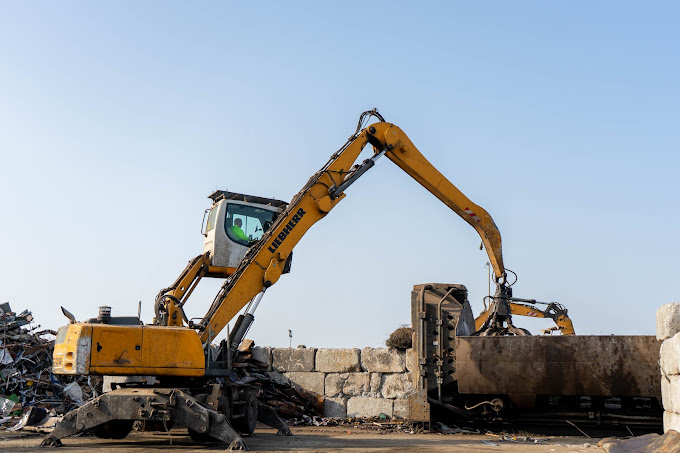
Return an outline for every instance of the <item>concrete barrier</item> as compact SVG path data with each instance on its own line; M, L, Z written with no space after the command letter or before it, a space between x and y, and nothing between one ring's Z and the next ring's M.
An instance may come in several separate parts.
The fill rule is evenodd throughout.
M319 349L316 354L316 371L321 372L337 372L341 373L361 371L360 356L360 349Z
M410 350L405 352L387 348L340 349L288 348L276 348L260 347L253 349L253 357L271 366L268 375L278 382L290 383L324 396L324 416L337 418L378 416L383 413L391 417L407 418L408 413L408 403L407 398L413 391L410 372L407 371L407 357L411 357ZM414 364L408 362L409 368L415 368Z
M393 415L393 408L394 400L390 399L358 396L350 398L347 403L347 417L374 417L384 413L391 418Z
M680 375L673 375L671 376L662 376L662 381L661 386L663 407L665 411L677 414L680 414Z
M277 371L284 372L312 372L315 368L315 361L316 349L310 348L277 348L272 350L272 368Z
M657 340L665 340L680 332L680 303L677 302L664 305L657 310L656 317Z
M680 374L680 333L679 333L663 341L660 350L660 359L659 363L662 375L667 375L667 376Z
M312 372L287 372L283 374L289 381L305 389L321 395L324 395L324 377L322 373Z
M680 431L680 303L671 303L658 308L656 316L657 339L663 340L660 351L661 388L664 411L664 432L671 430Z
M363 348L361 351L361 365L363 370L371 372L396 373L402 373L406 371L406 362L404 353L395 349L383 348Z

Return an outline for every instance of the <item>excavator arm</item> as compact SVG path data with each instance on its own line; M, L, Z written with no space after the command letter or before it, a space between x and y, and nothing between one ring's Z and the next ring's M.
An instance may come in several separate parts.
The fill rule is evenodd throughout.
M252 245L236 270L224 283L205 316L198 326L199 334L203 343L210 342L244 306L248 305L244 314L240 316L231 333L230 341L231 345L237 344L247 331L252 320L252 315L266 289L277 282L294 247L312 226L327 215L345 196L345 190L384 155L417 181L473 227L479 234L485 246L498 283L504 285L506 273L503 264L500 232L490 216L484 209L473 203L435 168L418 150L400 128L387 122L374 110L363 114L356 132L341 149L332 155L330 159L318 172L314 174L281 214L277 218L272 226L256 244ZM375 155L359 164L354 164L366 144L372 144ZM382 121L361 129L364 118L371 115L378 117Z
M551 319L555 322L556 326L543 331L544 335L558 330L562 335L574 335L575 331L572 322L567 313L567 309L560 304L554 302L546 303L547 307L542 310L533 304L541 303L534 300L518 299L510 299L509 306L511 314L515 315L539 318L547 318ZM491 305L480 314L475 320L475 330L480 331L493 314L493 305ZM515 302L514 300L520 301L524 303Z
M481 237L495 275L497 282L504 282L506 278L506 273L502 257L502 248L500 232L493 220L486 210L471 201L455 186L446 178L423 156L404 133L397 126L381 123L380 128L373 126L369 127L369 132L375 128L375 133L368 136L381 143L370 142L375 145L387 145L388 149L386 156L410 176L418 182L475 229Z

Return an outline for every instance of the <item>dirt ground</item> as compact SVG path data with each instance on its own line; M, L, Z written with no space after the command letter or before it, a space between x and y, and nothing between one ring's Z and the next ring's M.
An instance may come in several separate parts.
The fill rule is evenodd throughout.
M597 445L598 439L579 437L558 437L534 436L539 439L549 439L539 444L518 443L507 441L499 441L497 437L488 435L452 434L447 435L431 433L423 434L408 434L404 433L384 434L372 431L339 427L301 427L292 429L294 436L286 437L276 436L275 430L266 428L258 429L255 435L244 438L250 451L275 452L329 452L333 451L350 453L367 452L375 453L420 452L553 452L603 452ZM57 453L78 452L105 452L115 449L115 453L206 451L224 451L225 445L216 444L207 445L193 443L185 431L177 430L169 433L132 433L124 440L105 440L94 437L77 437L64 439L62 448L57 449ZM23 452L43 452L55 449L38 447L44 435L24 432L0 432L0 451ZM492 442L494 446L483 441Z

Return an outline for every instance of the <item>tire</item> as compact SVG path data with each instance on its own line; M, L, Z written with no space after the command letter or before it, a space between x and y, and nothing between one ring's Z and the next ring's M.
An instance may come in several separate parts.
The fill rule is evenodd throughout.
M106 439L124 439L131 432L134 421L132 420L113 420L105 424L97 427L92 430L92 432L96 437Z
M258 404L256 393L252 391L248 391L245 395L245 403L243 406L243 416L232 418L232 427L238 432L242 434L249 435L254 432L257 423L258 415Z
M217 412L225 416L226 419L229 420L231 415L231 410L230 403L227 397L223 396L219 398L218 403Z

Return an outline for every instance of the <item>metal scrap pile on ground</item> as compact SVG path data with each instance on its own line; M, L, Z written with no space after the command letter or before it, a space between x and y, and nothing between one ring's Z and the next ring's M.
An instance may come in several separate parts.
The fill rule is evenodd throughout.
M62 414L72 409L78 403L89 399L97 395L97 383L91 381L91 385L81 377L82 383L73 377L54 376L51 372L55 332L50 330L39 330L41 326L32 324L33 317L30 311L25 310L18 314L12 311L9 303L2 303L0 307L0 422L5 427L14 425L12 416L20 416L33 408L40 409L40 413Z
M305 416L319 416L323 414L324 397L289 383L278 382L266 374L267 364L253 358L249 348L255 344L249 340L245 340L234 363L234 372L231 380L239 383L252 385L258 389L258 400L271 407L283 418L289 420Z

